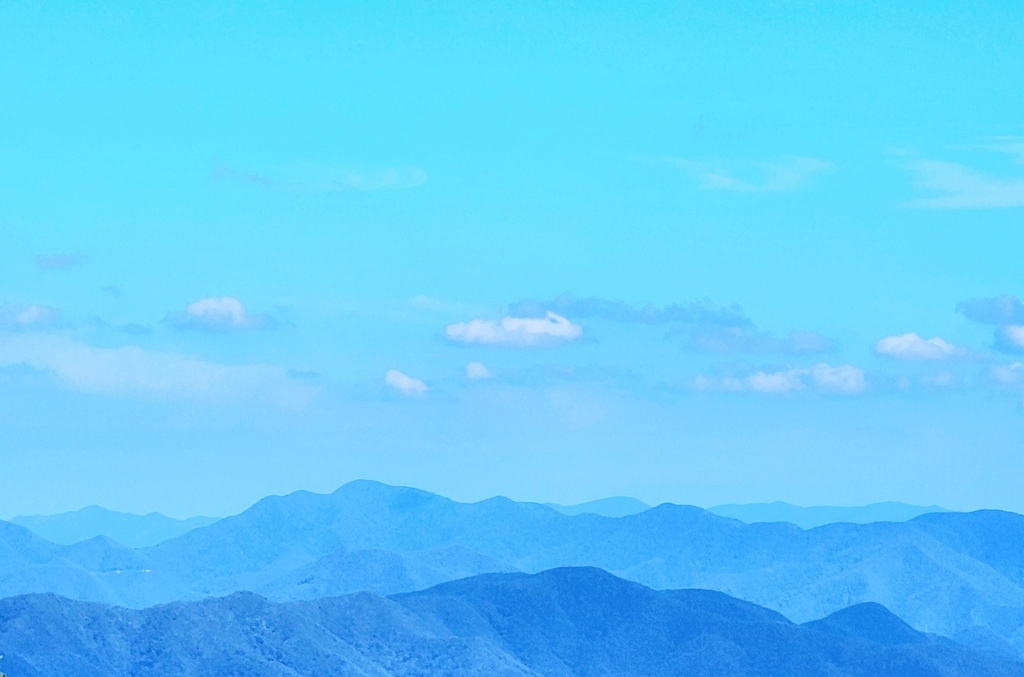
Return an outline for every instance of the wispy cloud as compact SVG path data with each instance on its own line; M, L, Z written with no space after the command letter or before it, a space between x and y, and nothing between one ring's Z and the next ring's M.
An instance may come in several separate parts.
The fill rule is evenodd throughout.
M419 397L424 395L428 390L428 386L421 380L413 378L395 369L391 369L385 373L385 383L405 396Z
M543 318L519 317L505 317L499 321L475 319L468 322L451 324L445 328L445 335L448 340L458 343L523 347L545 345L576 340L582 336L582 328L564 317L548 311Z
M280 323L266 313L254 314L249 313L243 303L234 297L221 297L219 298L206 298L189 304L185 311L173 312L166 315L165 322L177 328L217 332L237 330L275 329Z
M427 181L427 173L418 167L393 167L370 171L356 171L335 166L310 164L291 164L281 168L272 175L246 170L240 170L225 166L218 167L213 174L215 179L236 181L267 189L298 192L323 193L350 191L369 191L410 188L421 185Z
M932 192L932 196L911 201L911 206L926 209L986 209L1019 207L1024 206L1024 174L1018 173L1007 176L998 176L955 162L925 159L905 162L904 167L916 175L917 188ZM1000 137L975 147L1012 156L1017 164L1024 164L1024 140L1012 137Z
M47 335L10 334L0 336L0 367L23 365L55 374L69 389L83 392L119 396L166 397L221 403L247 399L258 399L287 409L301 409L319 390L289 378L283 369L266 365L239 366L219 364L180 354L148 351L135 346L116 348L97 348L62 337Z
M883 338L876 342L874 349L877 354L896 359L912 361L927 361L965 358L970 356L970 351L963 347L952 344L938 337L925 339L914 333L907 333Z
M719 377L698 376L694 383L698 390L719 390L740 392L744 391L769 394L783 394L807 389L812 386L821 391L848 394L855 394L865 391L868 387L863 370L851 365L831 366L825 363L821 363L811 368L796 368L771 372L757 371L742 377L731 376Z
M562 294L549 301L524 301L510 305L510 314L522 317L538 317L549 312L575 320L594 318L617 322L653 325L669 325L669 335L683 335L687 349L702 352L725 353L766 353L799 354L826 352L834 346L830 340L812 331L795 330L783 339L775 338L770 332L760 331L738 305L719 307L705 299L685 304L678 303L660 307L651 304L635 307L621 301L593 297L578 298L568 294Z
M36 254L35 261L37 268L45 270L66 268L74 266L84 262L85 258L79 255L63 253L50 254L52 255Z
M44 305L26 305L6 303L0 306L0 330L11 331L54 328L61 322L61 312L56 308Z
M700 188L706 190L724 190L747 193L768 193L785 192L795 190L810 177L829 168L830 164L820 159L801 157L791 157L772 162L752 162L742 163L721 161L717 162L700 161L678 158L670 158L670 162L697 179Z

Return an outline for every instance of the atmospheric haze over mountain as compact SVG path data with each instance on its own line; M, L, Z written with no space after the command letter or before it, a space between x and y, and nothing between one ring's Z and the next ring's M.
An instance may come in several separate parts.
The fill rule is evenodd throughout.
M0 651L5 677L300 675L741 675L1018 675L1024 662L1024 276L1024 16L1018 3L641 0L637 2L198 2L108 2L0 3Z

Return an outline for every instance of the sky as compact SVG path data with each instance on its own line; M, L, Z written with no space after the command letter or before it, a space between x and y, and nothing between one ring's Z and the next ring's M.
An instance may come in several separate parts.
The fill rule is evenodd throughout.
M801 505L855 505L890 500L960 509L1024 509L1024 87L1024 16L1012 2L286 2L114 2L0 4L0 518L89 506L181 516L234 514L266 495L303 489L325 493L359 477L412 486L468 501L494 496L573 503L614 495L698 505L782 500Z

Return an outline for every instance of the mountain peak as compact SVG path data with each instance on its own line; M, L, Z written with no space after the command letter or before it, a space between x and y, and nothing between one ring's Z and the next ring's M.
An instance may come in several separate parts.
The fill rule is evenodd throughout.
M853 605L840 610L823 619L805 624L806 627L831 634L862 639L884 645L913 644L927 642L927 636L917 631L882 605L874 602L868 602Z

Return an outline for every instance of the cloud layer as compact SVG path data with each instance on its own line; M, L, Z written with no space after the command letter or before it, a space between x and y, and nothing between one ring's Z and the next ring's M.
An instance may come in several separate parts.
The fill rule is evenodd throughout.
M868 386L863 370L851 365L831 366L825 363L820 363L809 369L799 368L770 372L758 371L743 377L726 376L717 378L700 376L695 380L695 386L701 390L718 390L772 394L781 394L804 390L811 386L820 391L847 394L856 394L867 390Z
M217 332L224 332L233 330L272 329L277 327L279 323L267 314L250 314L242 302L232 297L221 297L219 298L206 298L189 304L184 312L169 313L165 319L167 323L180 329L187 329Z
M448 340L458 343L503 346L535 346L576 340L582 336L582 328L574 324L564 317L549 311L542 318L520 317L509 316L497 321L478 319L467 322L448 325L445 329L445 335Z
M133 346L117 348L97 348L62 337L36 334L0 334L0 367L23 365L54 374L72 390L106 395L179 398L218 403L255 398L284 408L301 409L319 390L289 378L283 369L265 365L238 366L218 364L179 354L149 351Z

